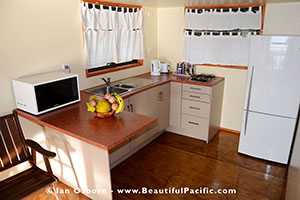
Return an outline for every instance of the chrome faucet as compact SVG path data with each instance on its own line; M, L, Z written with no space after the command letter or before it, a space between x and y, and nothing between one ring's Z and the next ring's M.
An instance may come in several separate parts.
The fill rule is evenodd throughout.
M106 86L106 94L109 94L111 90L111 78L110 77L106 78L107 79L103 78L101 79L105 82Z

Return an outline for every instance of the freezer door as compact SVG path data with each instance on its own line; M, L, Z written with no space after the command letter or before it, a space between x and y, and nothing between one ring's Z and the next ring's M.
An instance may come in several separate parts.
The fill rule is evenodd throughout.
M253 75L250 100L249 110L270 114L294 118L296 118L300 99L300 92L299 88L300 82L299 76L300 72L300 66L299 62L300 52L300 37L288 37L274 36L270 37L264 36L259 36L251 38L250 62L250 66L253 67Z
M278 117L274 116L251 112L244 111L244 119L240 137L239 148L239 152L245 154L258 158L285 164L287 164L288 160L295 127L296 119Z

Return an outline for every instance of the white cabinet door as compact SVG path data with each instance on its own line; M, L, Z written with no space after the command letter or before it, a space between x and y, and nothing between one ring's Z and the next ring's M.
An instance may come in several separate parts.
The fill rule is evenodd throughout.
M165 84L157 88L156 97L156 104L158 105L159 117L159 124L160 130L164 130L168 128L169 127L169 123L170 105L170 84L168 83L169 84Z
M158 125L147 131L127 144L114 152L110 154L110 158L111 168L112 168L127 158L135 152L153 140L157 136L159 132L165 129L169 126L169 115L170 93L170 84L165 84L142 92L134 95L126 99L126 111L138 113L144 115L158 118Z
M295 119L285 118L262 114L258 113L250 112L248 114L248 119L244 120L240 137L239 152L242 153L259 158L286 164L288 160L289 154L294 132L295 124ZM246 118L246 111L243 117Z
M130 107L132 107L133 112L148 116L150 116L158 118L159 129L160 131L166 129L169 125L169 115L170 93L170 84L164 84L134 95L130 97L129 104Z
M182 89L182 85L181 83L171 82L171 88L170 97L171 95L170 102L170 127L169 129L174 131L180 129L181 125L181 109Z
M130 102L130 98L126 98L125 100L124 98L125 104L125 109L124 110L128 112L131 112Z

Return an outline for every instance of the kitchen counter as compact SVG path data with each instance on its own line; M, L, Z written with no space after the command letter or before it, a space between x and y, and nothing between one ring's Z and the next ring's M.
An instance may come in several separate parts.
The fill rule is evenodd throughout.
M85 103L91 94L81 90L81 102L74 104L70 106L38 116L35 116L22 111L18 110L19 115L42 126L49 127L93 145L103 148L111 152L135 138L147 130L155 126L157 119L139 114L128 112L124 112L117 116L105 119L97 119L93 113L87 112ZM219 83L224 80L224 78L218 77L215 79L206 83L193 81L186 77L181 77L170 74L158 76L152 76L148 73L136 77L154 80L151 84L145 86L126 93L123 96L125 99L133 95L163 84L173 81L178 82L211 87Z
M191 80L189 77L181 76L170 75L171 77L170 76L171 81L176 82L188 84L195 85L203 86L208 87L212 87L216 85L225 80L223 77L216 77L216 78L212 80L207 82L203 82L195 81Z
M146 73L135 77L150 79L154 82L146 86L139 88L138 88L133 91L124 93L123 98L125 98L125 99L133 95L144 91L163 84L171 82L176 82L202 86L208 87L212 87L216 85L225 80L223 77L217 77L214 79L210 81L206 82L200 82L191 80L190 77L184 76L178 76L171 74L163 74L159 76L151 76L150 73Z
M82 91L81 94L81 102L70 106L38 116L35 116L19 110L17 111L20 116L40 125L54 129L88 143L107 150L110 152L137 137L141 134L155 125L157 120L155 118L128 112L124 112L117 116L110 118L102 119L96 118L94 113L87 112L85 102L87 102L90 95Z

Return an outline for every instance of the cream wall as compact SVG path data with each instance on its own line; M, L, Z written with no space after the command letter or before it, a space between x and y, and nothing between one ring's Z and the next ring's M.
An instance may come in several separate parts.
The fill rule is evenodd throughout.
M199 66L197 69L197 73L212 73L216 75L216 76L220 76L225 78L225 85L224 90L223 103L221 123L221 127L240 131L241 122L243 111L245 95L246 94L245 90L246 86L247 74L248 74L246 70L229 69L223 68L216 68Z
M183 38L184 16L184 7L167 7L165 8L158 8L158 52L159 58L170 63L171 63L173 71L175 69L176 63L183 60ZM198 72L214 73L214 74L225 77L225 87L222 118L221 126L225 128L236 130L240 130L246 87L247 71L243 70L205 67L198 68ZM267 4L265 20L265 29L264 34L300 34L300 3L274 3L272 4Z
M87 79L84 74L85 56L81 26L79 0L66 0L62 1L58 0L45 1L25 0L27 1L10 0L0 2L0 22L1 26L0 37L0 90L1 94L0 115L11 112L15 105L11 87L11 80L24 75L61 69L62 64L69 63L72 67L72 71L80 75L80 80L81 88L87 88L101 83L100 77L91 78ZM156 8L145 7L145 60L145 67L139 67L120 72L105 74L105 76L109 76L114 80L144 73L149 71L149 61L157 56L157 14Z
M173 70L175 69L176 63L182 60L183 50L183 44L184 16L184 7L172 7L170 8L158 8L157 12L158 24L157 22L158 28L158 54L160 59L166 62L170 63Z

